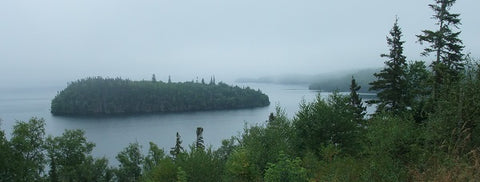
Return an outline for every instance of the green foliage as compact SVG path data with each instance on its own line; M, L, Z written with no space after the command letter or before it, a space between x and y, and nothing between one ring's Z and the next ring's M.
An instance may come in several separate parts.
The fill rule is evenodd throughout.
M254 169L258 170L257 172L260 176L264 173L268 163L274 163L278 157L279 151L284 151L288 154L291 154L295 152L292 143L294 142L293 139L294 131L291 126L291 122L287 119L284 111L278 106L273 120L267 122L266 126L254 126L245 129L239 146L249 152L247 154L249 157L249 163L255 166Z
M438 30L423 30L421 35L417 35L418 39L420 43L426 43L430 44L429 47L425 48L422 55L427 56L433 52L435 55L435 59L431 65L433 73L434 81L432 90L433 98L436 99L441 92L439 90L442 85L446 84L450 81L455 81L459 79L459 76L464 67L464 56L462 52L464 47L461 39L459 39L460 31L456 32L453 31L454 28L458 29L460 24L459 14L452 13L448 12L457 0L435 0L435 4L429 4L429 6L434 12L433 19L438 22L434 23L438 26Z
M408 64L407 74L406 77L408 82L407 91L408 106L410 106L411 112L416 122L420 123L426 119L427 115L426 115L431 109L427 104L430 99L431 88L431 84L430 80L431 76L425 65L425 62L421 61L416 61Z
M166 158L164 151L164 150L159 148L155 143L151 142L149 144L150 146L148 154L145 158L144 163L144 170L147 171L152 170L155 166L159 165L160 161Z
M371 103L378 103L377 110L382 111L392 111L398 113L403 111L406 109L408 101L406 88L407 90L408 83L406 79L406 58L403 54L403 45L404 41L401 40L402 34L400 27L398 25L398 18L397 18L390 32L390 37L387 37L387 43L390 48L389 54L383 54L380 56L388 59L385 63L385 68L378 73L373 74L378 79L370 83L372 87L369 89L373 90L378 91L377 96L379 100L372 100Z
M421 152L423 154L423 137L420 131L422 128L413 121L413 119L405 118L401 118L397 116L389 115L377 115L369 121L366 137L367 142L366 146L366 152L367 154L375 157L382 156L397 160L396 162L403 165L414 164L419 160Z
M98 159L94 159L90 154L94 146L92 142L87 142L83 131L79 130L66 130L61 136L55 137L50 136L45 140L45 122L43 119L33 118L27 122L19 121L14 127L11 140L7 141L2 130L0 133L0 157L1 167L0 177L1 181L42 181L46 180L53 181L111 181L113 177L112 169L108 168L108 160L104 158ZM48 170L45 172L46 165L49 165Z
M359 95L358 92L361 88L362 87L358 85L354 77L352 75L352 78L350 86L350 105L353 107L354 111L354 117L360 126L361 125L366 113L366 106L364 106L362 100Z
M478 79L478 65L471 65L461 82L452 83L450 88L444 91L444 95L440 96L437 100L434 111L429 118L427 128L429 130L428 135L429 141L441 147L438 148L442 151L452 154L457 154L462 155L479 147L480 137L478 134L480 131L480 96L478 93L478 88L480 88L480 79Z
M0 179L1 179L5 181L13 181L14 176L15 172L13 168L14 166L10 164L14 163L13 158L13 153L10 142L7 139L3 130L0 130ZM1 122L2 120L0 118L0 125L1 127Z
M187 175L185 171L180 167L178 167L177 172L177 182L187 182Z
M14 181L38 181L42 179L42 175L44 171L45 156L43 151L43 147L45 140L45 123L44 119L32 118L28 122L18 121L14 127L10 143L12 151L11 167L13 174L9 177L7 179L11 178Z
M79 80L69 84L64 90L60 91L52 101L51 106L51 112L56 115L82 115L111 114L153 113L158 112L175 112L190 111L211 110L232 109L247 108L265 106L270 105L268 97L260 91L248 88L232 87L223 83L215 84L205 84L189 82L181 83L170 83L143 81L134 81L119 79L113 79L97 77Z
M306 169L301 166L301 161L299 158L291 159L285 154L282 152L280 152L278 159L276 163L269 163L268 167L265 173L264 180L266 182L302 182L302 181L306 182L307 180Z
M181 168L177 169L177 168L174 162L171 158L165 157L163 157L159 159L158 160L154 166L150 169L145 171L141 181L153 181L151 182L158 181L177 181L178 177L179 170L181 170ZM186 173L185 176L186 178Z
M65 178L64 179L59 181L94 181L105 182L112 181L114 176L113 171L114 170L109 167L108 166L108 160L105 158L95 159L91 156L87 156L85 160L82 164L78 165L78 168L75 168L76 172L74 177L69 177ZM66 175L61 173L60 173L62 175ZM65 180L68 179L70 180Z
M303 152L313 151L318 155L320 155L319 149L322 146L332 143L339 147L343 151L348 154L354 154L359 151L359 126L358 128L354 116L354 111L350 105L350 98L347 96L342 96L335 92L326 100L322 99L320 95L318 95L316 101L309 103L302 103L293 123L297 139L297 149Z
M87 141L82 130L67 130L60 136L54 137L48 136L46 143L46 149L49 160L50 169L49 173L51 181L84 181L100 180L102 179L108 181L111 176L111 172L108 168L108 162L105 158L99 159L93 159L90 154L95 144Z
M238 182L249 181L259 181L259 180L261 176L260 172L258 168L251 159L249 155L249 151L243 148L238 148L231 154L225 165L225 172L224 181L234 181Z
M430 155L428 160L426 163L429 167L421 171L413 171L413 177L415 181L480 181L480 154L478 149L472 151L465 155L455 155L442 153L438 154Z
M228 158L238 147L235 142L238 139L235 137L231 137L230 139L226 140L222 140L222 146L217 149L214 153L217 159L218 158L222 163L226 163L226 162Z
M183 147L181 146L182 142L181 138L178 132L176 134L176 142L175 146L171 148L170 153L171 154L173 158L175 158L184 151Z
M371 180L364 180L362 179L364 171L366 170L364 162L361 160L357 160L351 157L346 156L344 157L340 157L334 158L329 161L318 161L317 165L314 171L314 175L311 177L310 181L373 181Z
M381 155L382 156L373 157L367 162L361 177L363 181L380 181L378 182L386 181L399 182L404 181L408 181L407 170L394 159L389 156L385 156Z
M186 174L188 181L193 181L197 182L206 181L206 182L219 180L222 176L222 167L220 160L216 158L214 154L210 148L206 150L198 149L191 145L189 152L176 158L175 162Z
M377 115L369 120L366 127L365 138L362 149L362 154L355 157L338 155L342 152L334 144L328 144L321 148L321 153L324 159L316 162L314 155L307 153L303 159L304 164L308 164L307 170L313 179L319 181L408 181L408 166L413 166L419 163L421 157L424 152L420 144L422 143L420 130L416 128L416 124L412 121L388 115Z
M118 181L138 181L139 177L141 176L143 160L144 159L142 154L140 150L141 146L136 142L134 143L130 143L128 147L127 147L119 153L116 157L120 164L117 171L116 170L116 175L118 179Z

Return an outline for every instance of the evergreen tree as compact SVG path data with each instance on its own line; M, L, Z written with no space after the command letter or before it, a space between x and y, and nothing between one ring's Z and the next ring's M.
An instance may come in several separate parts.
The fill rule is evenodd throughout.
M370 103L378 103L378 111L390 111L397 112L401 111L405 109L406 99L407 80L406 79L406 58L403 54L403 45L404 41L401 40L402 34L400 27L398 25L398 18L396 18L394 25L390 32L390 37L387 36L387 43L390 48L389 54L382 54L381 57L385 57L389 59L385 63L386 67L378 73L373 74L378 79L369 84L372 86L370 90L378 91L378 100L371 101Z
M451 29L456 28L461 24L459 18L460 14L450 13L449 11L455 2L457 0L435 0L435 4L429 4L429 6L434 12L433 18L437 21L438 30L423 30L421 35L417 35L418 39L421 44L426 43L430 44L430 46L424 49L423 56L427 56L434 52L436 58L432 65L434 81L432 93L434 98L438 98L439 87L447 80L457 80L460 72L464 66L464 61L462 51L464 47L462 42L459 38L461 31L455 32Z
M216 80L215 82L215 76L212 76L210 79L209 85L210 84L211 85L215 85L216 83L215 84Z
M156 78L155 74L152 74L152 82L156 82L157 81Z
M311 103L301 103L300 108L292 124L295 131L296 145L296 150L304 154L309 151L314 152L319 156L321 155L320 148L330 142L347 154L354 155L360 151L358 151L359 143L358 126L355 120L350 104L350 97L342 95L335 91L327 100L323 99L318 93L316 100Z
M175 146L171 148L170 153L173 157L174 158L176 158L178 154L181 154L179 153L183 152L183 147L181 146L182 142L182 141L178 132L176 134L176 142Z
M354 77L352 75L352 78L350 88L350 104L353 108L354 109L354 113L353 113L355 118L358 122L362 121L366 113L366 107L363 105L362 100L359 96L358 92L361 88L362 87L358 85Z
M168 79L168 83L172 83L171 80L171 76L169 74Z
M408 64L407 74L408 86L408 91L407 95L408 101L408 105L413 112L413 116L417 122L421 122L426 119L427 112L430 111L432 106L428 104L426 104L429 99L431 92L431 83L430 85L429 80L431 73L427 69L425 62L421 61L416 61Z
M267 122L271 122L275 121L275 117L273 113L270 113L269 116L269 118Z

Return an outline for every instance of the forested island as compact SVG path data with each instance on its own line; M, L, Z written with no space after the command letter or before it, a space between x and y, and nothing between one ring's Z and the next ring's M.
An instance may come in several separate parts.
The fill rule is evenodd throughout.
M230 86L221 82L217 84L213 79L210 83L200 82L181 82L175 83L168 81L167 83L153 79L150 81L132 81L127 79L94 77L79 80L68 84L68 86L57 94L51 103L51 113L55 115L105 115L128 114L151 113L179 112L194 111L216 110L250 108L266 106L270 104L268 96L263 93L259 90L254 90L248 87L242 88L235 86Z

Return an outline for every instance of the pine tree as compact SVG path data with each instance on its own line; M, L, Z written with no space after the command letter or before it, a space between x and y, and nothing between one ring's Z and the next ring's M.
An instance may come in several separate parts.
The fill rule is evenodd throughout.
M406 98L407 81L406 78L406 58L403 54L403 45L404 41L401 40L402 34L400 27L398 25L398 18L396 18L394 25L390 32L390 37L387 36L387 43L390 48L389 54L382 54L381 57L389 58L385 63L386 67L378 73L373 74L378 79L369 84L372 86L370 90L378 91L377 95L378 99L369 103L378 103L378 111L389 111L398 112L404 110L406 106L404 105L407 103Z
M157 81L156 78L155 74L152 74L152 82L156 82Z
M215 80L215 76L211 76L210 80L209 85L215 85L216 84Z
M181 147L182 141L178 132L176 134L176 142L175 146L171 148L170 153L175 159L179 153L180 154L184 150L182 146Z
M361 86L359 86L353 76L352 77L350 88L350 105L353 107L354 111L354 117L355 117L357 121L362 121L366 113L366 107L363 105L362 100L359 96L358 91L360 90Z
M275 121L275 117L273 113L270 113L269 116L269 118L267 122L271 122Z
M418 39L421 44L426 43L430 44L430 46L424 49L423 56L427 56L431 53L434 53L436 57L434 62L431 65L433 72L434 81L432 93L434 98L438 98L439 87L447 80L456 80L460 71L463 70L464 62L462 51L464 47L462 42L459 38L460 31L456 32L452 31L453 28L459 28L460 23L459 14L450 13L449 11L455 2L457 0L435 0L435 4L429 4L429 6L435 13L432 18L436 20L436 25L438 26L438 30L434 31L430 30L423 30L421 35L417 35Z

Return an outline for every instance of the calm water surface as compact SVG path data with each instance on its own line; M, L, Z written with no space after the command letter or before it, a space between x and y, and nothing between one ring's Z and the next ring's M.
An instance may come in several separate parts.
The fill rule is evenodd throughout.
M196 127L203 127L205 144L214 148L221 146L221 141L240 134L246 125L264 124L268 117L269 113L275 111L275 105L279 105L286 110L288 117L292 118L297 111L301 100L313 101L318 92L308 90L308 86L290 85L260 84L237 84L241 86L248 86L255 89L260 89L269 96L271 105L266 107L250 109L215 111L160 114L108 117L68 117L52 116L49 111L51 99L65 86L38 88L16 88L0 89L0 107L1 129L6 131L9 138L13 126L17 120L25 121L33 117L45 118L46 124L46 131L47 135L59 136L66 129L80 129L84 130L89 141L96 143L93 153L95 157L107 157L111 164L119 164L115 159L116 154L130 143L138 141L143 147L143 152L146 153L148 149L148 142L152 141L168 152L175 143L175 136L178 131L182 138L184 148L194 143L196 135ZM330 93L321 93L322 97L326 97Z

